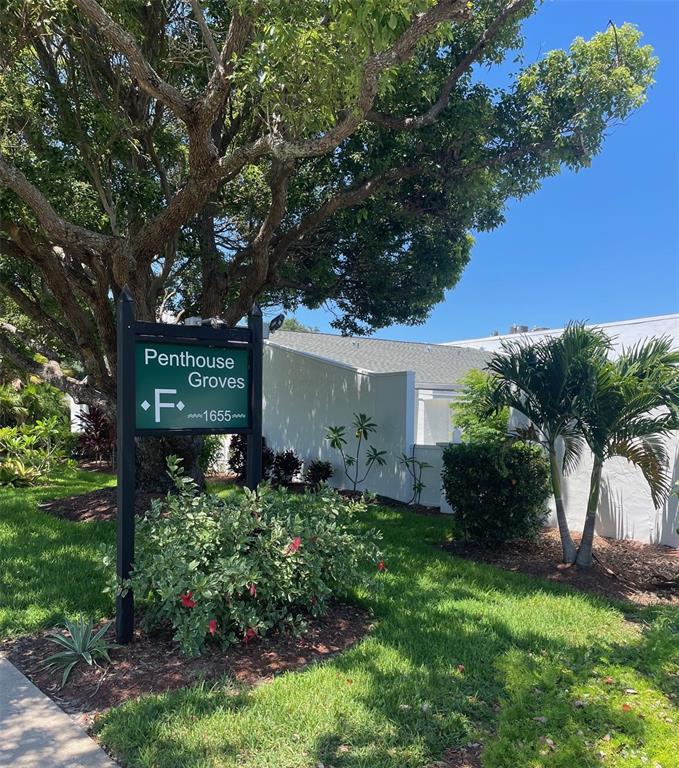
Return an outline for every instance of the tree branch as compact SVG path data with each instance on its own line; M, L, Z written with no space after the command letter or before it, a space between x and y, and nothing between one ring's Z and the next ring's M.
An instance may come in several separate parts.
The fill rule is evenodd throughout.
M453 88L474 62L478 60L489 43L508 19L515 15L533 0L511 0L498 14L491 24L487 27L471 49L460 61L445 81L438 98L435 103L430 106L428 110L418 116L404 118L371 110L366 113L366 120L396 130L415 130L433 124L448 104Z
M112 19L96 0L73 0L80 10L115 49L125 55L130 65L130 71L144 91L154 98L164 103L181 119L186 122L191 118L193 103L176 88L162 79L145 58L133 37L116 22Z
M0 329L0 353L8 358L20 369L30 374L34 375L51 384L67 394L71 395L76 401L101 407L110 411L111 402L101 393L86 383L81 382L73 377L64 374L58 361L52 360L47 363L40 363L33 359L28 352L23 350L10 340L10 336L16 336L16 329L8 324L1 324Z
M434 6L416 16L414 21L389 48L368 58L363 66L360 81L359 96L347 115L332 128L317 138L290 144L277 138L274 142L274 153L281 159L303 158L323 154L335 148L359 126L371 108L377 93L379 76L388 69L404 62L410 58L420 40L442 23L455 20L460 21L469 17L470 13L465 0L440 0Z
M50 237L57 243L63 246L72 248L78 251L85 249L98 253L110 252L116 250L118 245L118 239L94 232L68 221L57 214L52 205L47 199L26 177L22 172L9 164L0 153L0 181L11 190L25 203L31 208L39 223Z

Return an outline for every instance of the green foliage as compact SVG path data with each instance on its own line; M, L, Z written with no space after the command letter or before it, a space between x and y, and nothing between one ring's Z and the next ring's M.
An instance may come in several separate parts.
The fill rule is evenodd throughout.
M429 469L433 467L427 461L418 460L414 455L414 448L413 455L410 457L403 453L399 459L399 464L403 466L411 477L413 495L409 503L419 505L422 492L426 486L422 480L422 475L425 469Z
M145 606L148 623L170 622L182 651L190 657L199 654L209 638L224 646L260 637L275 629L300 629L308 617L323 615L331 598L356 585L371 586L365 568L376 565L381 558L372 533L358 535L352 528L351 518L364 507L347 501L330 489L299 495L262 486L256 494L248 491L225 499L211 494L198 495L193 481L183 476L175 458L167 461L178 493L155 503L145 518L138 523L138 544L131 583L137 597Z
M549 494L549 466L542 451L537 446L515 443L504 447L493 443L471 443L448 446L444 451L442 479L446 499L454 511L453 518L454 533L459 538L485 544L498 544L512 539L531 537L538 533L548 514L546 502Z
M247 471L247 435L243 434L236 434L231 436L229 447L228 460L228 466L231 472L234 473L239 480L245 480ZM273 450L266 445L266 440L263 436L262 441L262 462L263 478L268 478L270 475L274 457Z
M272 464L271 475L272 484L277 487L290 485L295 477L302 469L303 462L291 448L290 450L279 451L275 453Z
M78 664L83 662L90 666L97 665L101 661L111 662L109 651L117 646L113 643L108 641L104 637L113 622L107 622L94 633L94 623L90 618L86 621L82 615L75 621L65 620L64 625L66 633L51 633L47 635L47 639L64 649L50 656L41 663L43 667L50 670L64 670L60 687L64 687L73 668Z
M201 451L199 458L199 465L204 474L209 474L214 473L218 464L223 456L224 447L222 438L218 435L204 435Z
M314 490L318 490L333 476L334 472L331 462L318 459L313 459L307 463L304 475L304 479L307 485Z
M493 377L486 372L476 369L472 369L461 379L460 384L464 387L463 391L451 405L451 414L453 425L462 431L462 441L466 443L502 443L507 440L509 417L509 408L505 406L494 408L491 401L491 394L493 390Z
M66 425L56 417L52 417L29 424L0 428L0 484L27 485L44 478L60 463L69 463L69 457L74 438Z
M280 330L309 333L316 333L320 331L316 326L308 326L302 323L294 316L290 316L285 318Z
M80 431L78 435L78 447L82 456L98 461L106 460L113 464L116 444L116 427L114 421L101 407L91 406L86 410L82 411L79 417Z
M356 449L354 454L347 453L346 426L331 426L327 428L326 437L331 447L339 452L342 458L345 475L352 484L352 490L356 492L357 486L365 481L374 465L384 466L386 462L385 457L386 451L377 449L371 445L367 445L365 452L365 471L361 476L360 461L362 444L368 439L369 435L377 431L377 426L365 413L354 413L352 427L356 441Z
M63 423L68 422L68 409L63 394L54 387L44 382L35 380L25 384L10 384L0 385L0 427L15 426L29 422L33 422L53 417Z

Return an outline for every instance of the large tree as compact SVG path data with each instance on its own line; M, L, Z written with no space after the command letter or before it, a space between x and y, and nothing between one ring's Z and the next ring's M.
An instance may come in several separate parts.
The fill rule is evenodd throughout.
M5 0L0 33L0 290L20 313L43 330L40 336L0 326L0 354L84 401L112 406L115 400L115 301L125 283L131 287L140 319L155 319L164 307L219 317L236 324L255 300L292 307L334 302L338 330L361 333L392 322L418 322L456 281L469 258L473 231L488 230L501 224L506 201L535 191L544 177L585 166L600 149L608 125L622 120L643 102L656 62L634 26L609 27L588 41L578 38L568 51L553 51L518 71L505 90L483 84L483 69L501 63L509 51L521 49L520 21L536 10L533 0L176 0Z

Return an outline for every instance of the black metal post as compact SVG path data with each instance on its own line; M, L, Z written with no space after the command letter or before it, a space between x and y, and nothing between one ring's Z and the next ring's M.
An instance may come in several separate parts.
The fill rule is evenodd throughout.
M117 487L117 579L128 579L134 555L135 519L135 396L134 301L129 289L125 285L119 298L117 310L117 444L118 450ZM134 625L134 603L132 591L128 590L125 596L116 596L116 642L124 644L131 642Z
M261 481L263 472L262 463L262 383L263 361L263 320L261 311L258 305L254 304L248 314L248 326L251 332L251 358L252 362L251 375L251 431L247 438L247 465L246 484L251 490L255 490Z

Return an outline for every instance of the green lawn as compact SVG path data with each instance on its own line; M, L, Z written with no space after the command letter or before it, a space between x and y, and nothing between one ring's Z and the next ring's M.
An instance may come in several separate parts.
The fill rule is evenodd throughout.
M630 622L621 607L533 579L457 560L434 548L446 534L446 522L382 508L370 513L366 522L383 530L388 571L380 577L383 589L356 597L375 613L375 629L367 640L343 655L299 673L287 674L255 689L237 691L226 681L130 702L108 714L98 725L100 739L128 766L279 768L404 768L429 766L449 747L480 740L485 745L485 768L566 768L595 766L679 768L677 729L679 722L679 614L671 609L640 612ZM111 527L46 521L24 496L7 526L3 491L0 548L17 536L35 541L23 561L23 578L15 565L9 569L15 589L24 590L28 578L31 603L4 607L3 633L18 632L45 622L60 610L106 611L106 601L82 588L84 583L99 586L93 565L96 539L110 539ZM47 541L78 558L79 579L61 582L66 596L60 599L58 585L43 587L29 564L43 555ZM53 559L45 571L52 580L60 572Z
M37 505L41 500L82 493L116 483L112 476L78 471L59 471L48 487L28 488L0 488L0 638L27 633L62 621L65 615L74 616L82 611L98 619L112 611L111 599L102 593L104 581L97 565L101 558L98 550L102 542L114 542L115 525L111 523L89 523L75 524L38 511Z

